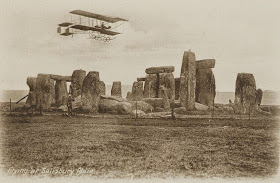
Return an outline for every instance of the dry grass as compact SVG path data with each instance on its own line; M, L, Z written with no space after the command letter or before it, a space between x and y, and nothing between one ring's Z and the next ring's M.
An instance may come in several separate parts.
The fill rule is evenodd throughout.
M140 119L112 119L56 116L18 117L6 117L1 120L2 163L6 173L19 175L23 172L17 173L11 171L26 169L29 175L31 170L40 170L35 175L42 174L42 168L50 169L73 170L75 175L85 175L105 178L110 177L135 177L139 178L152 177L175 177L179 176L188 177L267 177L277 174L278 162L278 143L276 134L278 130L278 125L276 120L269 119L265 120L220 120L210 121L206 119L189 119L185 121L178 120ZM89 171L84 174L78 174L78 168ZM62 176L58 173L53 172L47 176Z

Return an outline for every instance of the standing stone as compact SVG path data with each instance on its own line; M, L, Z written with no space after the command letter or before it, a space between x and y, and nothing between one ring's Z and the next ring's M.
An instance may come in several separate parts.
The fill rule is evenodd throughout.
M154 98L156 97L157 81L157 74L147 74L146 76L144 88L144 98Z
M35 91L36 87L36 77L28 77L27 80L27 84L29 87L29 92L28 97L26 101L26 105L27 104L31 106L35 106L36 104L36 89Z
M261 104L263 93L263 92L260 88L256 90L256 104L259 105Z
M159 83L160 87L161 85L165 87L166 89L167 95L169 99L174 100L175 98L175 81L173 73L160 73L159 76ZM159 92L159 96L157 97L162 98L161 93L162 92Z
M179 98L180 84L180 78L175 78L175 100L178 100Z
M143 82L141 81L137 81L133 83L132 90L132 100L136 101L137 100L141 100L143 97Z
M235 109L235 113L240 114L247 114L252 113L256 106L256 86L255 79L253 75L254 74L246 73L238 73L236 81L235 98L235 103L234 101Z
M209 69L197 69L196 72L196 84L195 97L195 101L201 104L203 104L209 107L210 109L213 105L214 99L215 99L216 91L215 78L213 72L211 68L207 68Z
M181 106L185 107L188 110L194 110L195 108L195 98L196 78L196 70L195 55L193 52L189 51L185 52L184 53L182 63L180 79L180 100Z
M162 100L163 104L163 108L166 110L170 109L170 104L167 92L167 89L163 86L161 85L159 90L160 90Z
M99 82L100 95L106 95L106 86L104 82L102 81Z
M91 112L98 112L98 105L100 98L100 92L99 83L100 81L99 76L99 72L94 71L90 71L84 79L82 87L81 96L82 104L84 108L89 110Z
M75 98L80 95L81 95L81 92L84 78L86 77L86 71L82 70L74 70L72 74L71 81L71 87L70 85L71 90L72 91L70 91L73 98Z
M111 89L111 96L117 96L122 97L121 82L119 81L114 81Z
M129 91L128 90L126 97L126 99L130 101L131 99L132 101L132 93Z
M47 110L51 108L51 104L55 101L54 98L55 91L54 86L54 80L52 79L50 79L50 75L46 74L39 74L37 75L36 84L36 107L39 108L37 109L42 108L42 110Z
M65 80L57 80L55 84L55 102L56 100L55 104L58 106L64 105L67 104L67 100L68 94L67 89L67 85Z

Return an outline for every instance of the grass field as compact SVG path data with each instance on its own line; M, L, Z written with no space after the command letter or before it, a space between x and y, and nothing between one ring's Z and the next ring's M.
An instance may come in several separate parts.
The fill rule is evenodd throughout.
M30 117L24 116L18 117L2 116L1 122L2 168L8 175L19 175L26 174L30 175L63 176L79 176L84 175L104 178L129 177L139 178L156 177L233 177L270 177L277 173L279 157L279 151L277 135L279 129L278 122L272 119L262 120L232 120L224 119L218 120L198 119L176 120L144 119L113 119L59 116L60 115Z

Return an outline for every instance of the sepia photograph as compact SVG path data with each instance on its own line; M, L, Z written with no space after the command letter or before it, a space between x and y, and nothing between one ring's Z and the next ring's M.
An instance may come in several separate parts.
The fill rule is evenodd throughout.
M268 1L258 0L180 0L176 1L166 0L6 0L0 2L0 17L2 25L0 31L0 182L178 182L280 182L279 158L280 82L279 62L280 54L280 2L275 0Z

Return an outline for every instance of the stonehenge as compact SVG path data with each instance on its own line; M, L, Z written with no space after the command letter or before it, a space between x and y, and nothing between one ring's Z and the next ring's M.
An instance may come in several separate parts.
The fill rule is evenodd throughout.
M35 106L36 104L36 79L38 78L34 77L28 77L27 80L27 84L29 87L29 92L28 97L26 103L27 104L31 106Z
M67 90L67 85L65 80L57 80L55 84L55 104L58 106L65 105L67 102L68 93Z
M86 76L86 71L82 70L74 70L71 77L71 81L70 90L71 90L70 92L73 98L77 98L76 97L81 95L81 93L83 81Z
M143 97L143 82L141 81L137 81L133 83L131 95L131 100L141 100Z
M50 109L55 100L55 95L54 80L50 78L50 75L44 74L39 74L37 75L36 84L36 108L44 110L46 110Z

